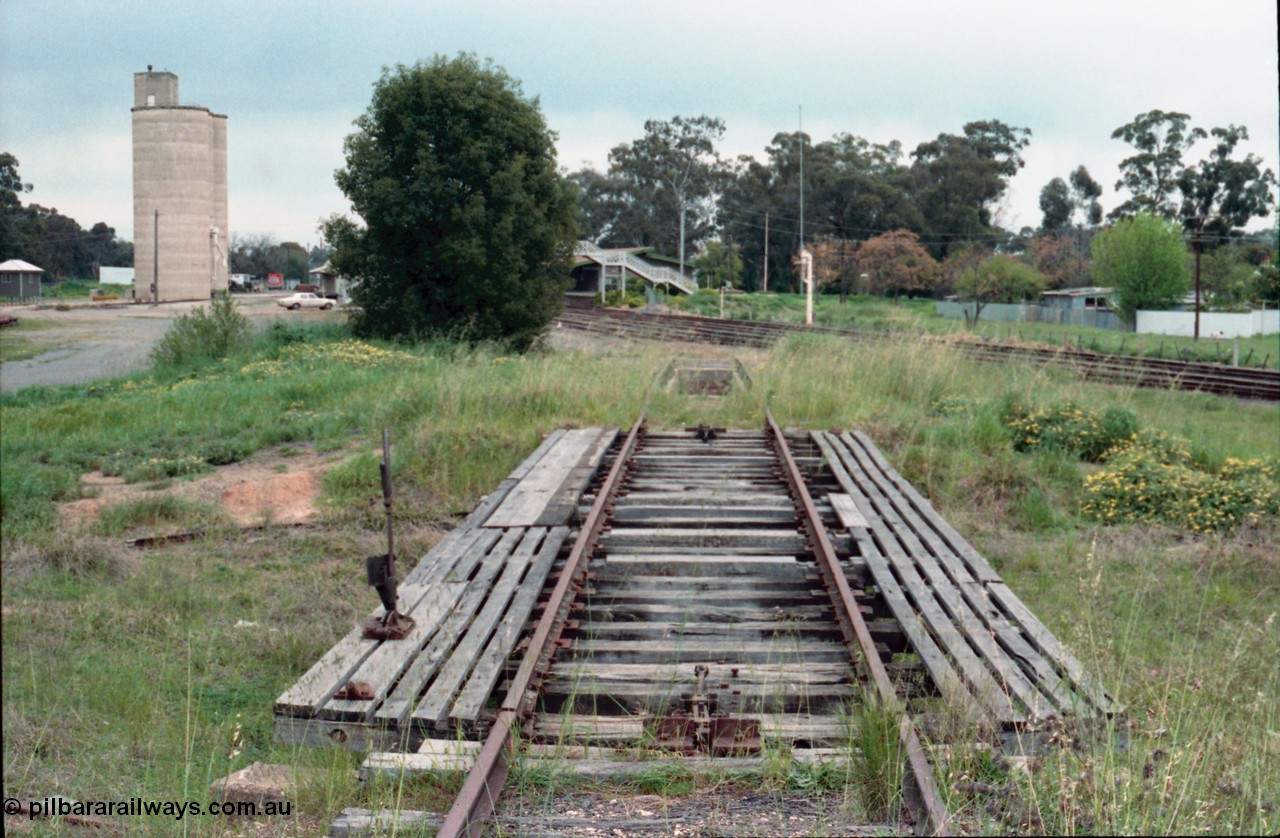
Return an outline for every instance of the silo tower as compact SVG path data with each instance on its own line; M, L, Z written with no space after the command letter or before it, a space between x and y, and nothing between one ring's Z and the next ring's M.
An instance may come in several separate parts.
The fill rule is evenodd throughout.
M132 115L135 270L135 297L144 301L204 300L228 287L227 118L204 107L178 104L178 76L169 72L154 72L149 65L146 72L135 73Z

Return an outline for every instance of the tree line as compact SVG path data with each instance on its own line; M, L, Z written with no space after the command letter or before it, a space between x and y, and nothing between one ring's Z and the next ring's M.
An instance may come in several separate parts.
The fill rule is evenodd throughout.
M966 123L957 133L942 133L907 153L898 140L883 145L844 132L819 143L801 131L777 133L763 156L725 160L716 149L726 127L721 119L705 116L646 121L643 137L612 148L604 173L588 168L567 175L578 190L578 221L584 237L604 246L644 245L673 256L683 249L700 254L697 265L704 278L750 290L800 290L797 256L803 245L814 253L816 278L828 289L886 294L975 294L1019 299L1040 289L1091 284L1092 239L1103 226L1102 186L1083 165L1047 183L1040 192L1041 224L1014 232L1001 227L998 209L1031 141L1032 130L991 119ZM1257 293L1246 278L1275 246L1274 235L1250 242L1242 231L1251 219L1267 216L1274 207L1276 177L1254 154L1239 156L1238 145L1249 136L1244 126L1206 129L1192 126L1188 114L1152 110L1117 128L1111 136L1132 146L1135 152L1121 162L1115 188L1129 195L1107 218L1111 223L1143 214L1174 221L1197 247L1213 255L1209 280L1224 302L1234 303ZM1201 140L1211 143L1208 156L1192 164L1183 160Z
M23 182L18 171L19 161L9 152L0 152L0 262L19 258L45 270L48 279L89 278L96 280L98 266L129 267L133 265L133 244L118 238L113 227L99 221L86 230L74 219L39 204L24 204L21 197L33 190L32 184Z

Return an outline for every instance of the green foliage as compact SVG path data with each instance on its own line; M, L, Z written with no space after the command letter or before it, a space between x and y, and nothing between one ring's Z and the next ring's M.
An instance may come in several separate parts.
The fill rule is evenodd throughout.
M625 306L631 308L636 308L643 307L646 303L644 297L635 291L628 291L624 294L619 288L605 292L605 306Z
M866 816L873 821L886 821L897 816L902 806L903 755L899 735L900 716L890 708L875 700L869 700L858 715L856 738L857 751L854 755L851 774Z
M142 529L154 530L166 525L181 525L192 528L205 525L218 519L218 512L207 505L166 496L145 497L107 507L99 515L98 530L101 535L120 535L130 531Z
M1108 458L1105 468L1085 479L1083 514L1103 523L1161 523L1197 532L1225 532L1245 523L1254 523L1260 516L1280 514L1280 481L1275 460L1229 458L1219 472L1207 472L1185 463L1176 461L1142 445L1134 445Z
M718 290L726 285L733 288L741 288L743 264L737 246L731 249L718 239L712 239L706 243L703 253L694 262L694 269L700 288Z
M1127 322L1133 323L1139 309L1163 310L1180 301L1186 293L1189 281L1187 253L1178 224L1144 212L1125 219L1102 231L1094 238L1091 247L1094 262L1093 273L1100 286L1115 288L1114 301L1118 312Z
M248 321L229 294L221 293L213 298L207 312L203 306L177 318L151 352L152 361L159 366L184 367L225 358L234 350L243 346L249 337L250 329Z
M359 335L389 337L451 334L472 341L503 340L522 351L534 343L559 307L569 272L569 256L576 233L573 190L557 172L553 140L535 100L525 99L518 82L501 69L465 53L452 60L439 56L425 62L386 69L375 88L372 102L345 143L346 166L335 174L337 182L364 224L334 215L324 224L325 238L336 248L331 261L336 271L361 279L353 292L355 329Z
M1177 210L1174 196L1178 180L1183 170L1182 155L1198 140L1208 136L1202 128L1188 127L1190 115L1178 112L1165 112L1157 109L1136 116L1133 121L1116 129L1111 136L1135 147L1138 151L1120 163L1121 179L1117 181L1115 189L1128 189L1132 196L1113 211L1109 217L1118 218L1143 213L1173 218Z
M973 300L978 303L975 314L975 319L980 316L981 304L992 303L1013 303L1036 298L1045 288L1047 278L1032 266L1021 260L1007 255L997 254L962 272L956 282L956 291L963 298Z
M1213 237L1209 246L1236 235L1253 217L1266 217L1275 205L1275 197L1271 189L1277 183L1275 173L1261 166L1263 160L1250 153L1242 160L1231 159L1240 140L1248 140L1248 130L1243 126L1230 125L1226 128L1215 127L1209 132L1215 142L1209 158L1183 170L1178 177L1178 187L1183 197L1179 213L1185 228Z
M916 179L915 201L923 218L923 225L930 238L940 243L931 246L935 258L945 258L949 249L947 241L990 234L993 230L992 208L1008 188L1008 182L1025 165L1020 153L1029 145L1031 130L1008 125L995 119L966 123L962 135L941 134L934 140L919 144L911 156L916 159L911 169Z
M1259 266L1251 281L1251 290L1253 298L1268 304L1280 304L1280 265L1274 264Z
M1088 410L1069 400L1045 408L1029 409L1019 404L1006 402L1004 409L1005 423L1012 433L1014 448L1019 451L1048 450L1064 451L1091 462L1097 462L1103 459L1111 449L1132 438L1138 430L1138 419L1132 412L1122 408L1108 407L1101 411Z
M670 120L646 120L643 137L614 147L609 154L610 168L605 176L579 172L575 177L588 201L583 204L586 236L605 246L652 245L663 254L686 257L685 249L702 241L712 233L715 207L712 198L718 190L724 169L716 148L726 129L722 120L705 115L694 117L675 116Z
M1055 177L1042 188L1039 198L1039 206L1043 215L1041 228L1046 231L1056 231L1069 226L1072 210L1070 191L1065 181L1059 177Z
M132 265L133 244L116 238L115 229L100 221L86 231L75 219L60 214L57 210L34 204L23 206L21 196L33 190L32 184L22 182L18 169L19 161L10 152L0 152L0 263L16 257L45 269L45 278L95 278L95 268L99 265Z

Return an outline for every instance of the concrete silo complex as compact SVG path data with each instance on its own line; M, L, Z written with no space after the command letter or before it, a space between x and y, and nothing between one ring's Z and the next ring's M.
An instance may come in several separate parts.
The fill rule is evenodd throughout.
M213 293L228 290L227 117L203 107L178 104L178 77L170 72L153 72L149 65L148 70L134 75L134 106L132 110L135 272L135 297L141 301L208 300Z

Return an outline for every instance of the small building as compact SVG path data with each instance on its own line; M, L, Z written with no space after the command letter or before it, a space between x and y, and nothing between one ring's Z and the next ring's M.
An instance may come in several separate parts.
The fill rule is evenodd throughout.
M680 271L681 264L678 259L657 254L653 247L602 248L584 241L577 244L571 275L574 284L567 295L586 298L603 295L607 291L644 287L651 299L655 288L660 286L690 294L698 288L691 272Z
M0 264L0 299L24 301L38 299L41 294L41 276L45 270L19 259L11 259Z
M322 265L309 271L310 283L316 287L316 293L321 296L336 300L343 304L350 303L349 291L352 284L346 278L338 275L327 259Z
M1090 286L1081 288L1053 290L1042 292L1044 304L1048 306L1071 310L1111 310L1107 299L1114 289L1105 287Z

